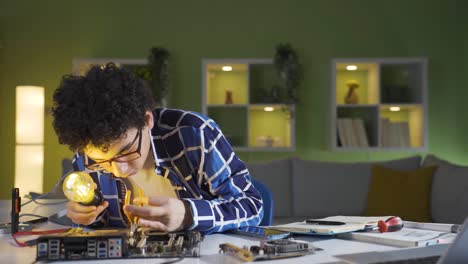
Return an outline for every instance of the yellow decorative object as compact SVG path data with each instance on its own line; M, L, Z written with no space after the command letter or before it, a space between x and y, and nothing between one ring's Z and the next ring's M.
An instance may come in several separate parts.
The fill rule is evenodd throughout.
M355 80L350 80L346 82L346 86L348 87L348 91L345 97L345 103L350 104L355 104L359 103L359 98L357 93L356 90L360 86L358 82Z
M225 94L225 104L233 104L233 94L232 90L228 89L226 89Z

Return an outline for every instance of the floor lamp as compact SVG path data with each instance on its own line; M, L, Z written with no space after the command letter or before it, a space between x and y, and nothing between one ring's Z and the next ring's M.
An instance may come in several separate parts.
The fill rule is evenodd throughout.
M43 175L44 153L44 87L36 86L16 86L16 144L15 167L15 187L19 188L23 194L32 191L42 193L43 189Z

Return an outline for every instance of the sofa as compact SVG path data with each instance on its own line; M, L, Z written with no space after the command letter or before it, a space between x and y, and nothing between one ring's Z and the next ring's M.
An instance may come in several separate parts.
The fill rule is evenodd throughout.
M287 158L263 162L251 162L246 164L253 179L263 182L273 193L274 205L274 219L301 219L313 217L317 218L338 215L363 215L368 203L369 190L371 183L373 168L377 165L396 170L405 171L412 171L431 166L437 166L432 174L428 198L421 197L421 200L428 199L431 222L442 223L461 223L468 215L468 167L457 165L433 155L427 155L424 159L420 156L413 156L406 158L384 161L348 163L305 160L298 158ZM397 196L399 191L395 190Z

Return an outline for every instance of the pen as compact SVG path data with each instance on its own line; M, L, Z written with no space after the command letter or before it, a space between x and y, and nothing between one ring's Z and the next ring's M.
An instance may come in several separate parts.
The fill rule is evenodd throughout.
M345 223L344 222L334 221L326 221L320 220L308 219L305 221L307 224L322 225L345 225Z

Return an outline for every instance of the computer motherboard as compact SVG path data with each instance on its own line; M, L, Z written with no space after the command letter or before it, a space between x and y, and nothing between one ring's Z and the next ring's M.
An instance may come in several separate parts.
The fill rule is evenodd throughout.
M153 258L200 257L200 244L204 237L197 231L191 231L167 233L156 232L150 229L139 228L133 233L123 230L103 230L87 232L81 229L73 229L73 231L57 235L48 235L39 237L37 241L37 250L36 261L90 260L99 259Z

